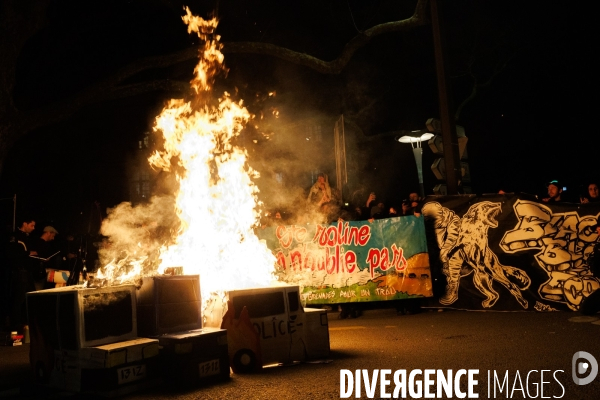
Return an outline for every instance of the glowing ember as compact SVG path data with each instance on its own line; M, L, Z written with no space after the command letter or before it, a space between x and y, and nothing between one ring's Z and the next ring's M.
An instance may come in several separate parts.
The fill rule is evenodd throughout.
M183 19L188 25L188 32L196 32L204 45L200 50L200 60L195 70L195 77L191 83L198 96L194 101L171 100L155 121L154 131L164 139L163 148L155 152L149 159L151 165L175 175L179 186L174 203L170 205L177 217L177 224L160 214L168 200L153 198L149 205L134 208L127 204L118 206L103 225L101 232L111 238L111 248L100 254L117 259L104 267L98 277L117 281L128 280L135 276L144 276L162 273L167 267L182 266L185 274L199 274L204 299L211 292L269 285L274 278L275 259L264 243L260 242L253 231L259 220L256 197L258 190L251 179L259 175L248 166L246 150L234 145L233 141L250 119L250 115L241 102L234 102L226 92L215 106L211 104L210 90L216 74L224 69L219 37L213 33L218 23L214 18L207 21L195 16L187 9ZM134 233L133 222L123 223L123 218L131 218L135 213L137 224L148 225L149 237L136 244L138 233ZM162 231L173 231L169 238L159 245L151 234L158 229ZM148 262L148 258L155 250L158 254L154 262ZM127 276L115 277L126 272ZM119 249L120 243L127 245Z

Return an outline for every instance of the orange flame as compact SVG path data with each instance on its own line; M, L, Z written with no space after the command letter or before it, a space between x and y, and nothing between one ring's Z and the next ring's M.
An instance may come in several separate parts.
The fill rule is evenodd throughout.
M176 235L160 249L158 270L151 273L161 273L168 267L181 266L186 274L200 274L203 298L208 299L210 292L254 287L267 286L274 280L275 258L264 243L260 242L253 230L259 222L257 198L258 189L251 179L259 175L248 166L246 150L235 145L234 141L251 117L242 101L236 102L225 92L217 105L211 105L208 99L216 74L224 70L219 36L214 34L217 24L217 19L206 20L192 15L188 7L183 19L188 25L188 32L196 32L203 43L199 53L199 61L191 84L199 97L192 102L187 102L181 99L172 99L156 118L154 131L164 139L163 148L155 152L148 160L152 166L175 175L180 188L175 194L175 210L180 222ZM110 264L102 271L118 270Z

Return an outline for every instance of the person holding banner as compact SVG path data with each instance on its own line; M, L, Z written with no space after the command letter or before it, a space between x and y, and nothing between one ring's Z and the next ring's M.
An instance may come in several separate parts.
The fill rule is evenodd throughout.
M588 186L587 190L588 194L581 197L580 199L581 203L587 203L600 202L600 190L598 184L594 183L590 183Z
M319 172L317 180L310 190L307 200L308 205L309 219L316 223L329 223L330 216L333 212L332 196L332 192L328 182L327 175Z
M332 196L331 191L326 174L322 173L318 173L317 181L311 188L307 199L310 204L315 205L319 208L324 204L332 200Z
M403 215L417 215L417 216L421 214L421 207L422 209L421 199L418 193L413 192L409 194L408 199L403 200L402 205L402 209Z
M549 182L547 187L548 189L548 197L542 199L543 202L552 203L561 202L561 195L563 191L562 187L558 181L556 180L552 180L554 181Z

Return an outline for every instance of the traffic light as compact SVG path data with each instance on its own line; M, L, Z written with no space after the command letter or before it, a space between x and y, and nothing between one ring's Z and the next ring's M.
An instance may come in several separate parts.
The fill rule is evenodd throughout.
M432 171L438 180L443 181L434 187L434 194L447 194L445 182L446 180L446 173L445 162L443 156L444 152L441 131L441 123L439 119L431 118L426 121L426 126L429 131L436 135L427 142L433 153L438 157L434 161L431 167ZM465 193L471 193L471 188L463 185L471 183L470 169L468 162L467 145L468 139L465 134L465 130L462 126L456 125L460 162L461 178L459 183Z

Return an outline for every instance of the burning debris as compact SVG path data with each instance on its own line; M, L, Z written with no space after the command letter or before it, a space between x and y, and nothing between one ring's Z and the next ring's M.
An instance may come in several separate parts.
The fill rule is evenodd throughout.
M127 296L127 292L109 292L107 293L96 293L84 296L83 299L83 306L84 312L101 311L105 308L113 304L118 303L124 300Z
M187 7L183 20L188 26L188 33L196 32L202 43L199 53L199 62L194 71L196 77L190 82L197 95L193 101L172 98L155 121L154 132L161 137L162 146L149 159L150 165L174 176L179 186L172 198L154 197L148 205L133 207L128 203L121 204L112 211L102 227L102 233L109 238L107 247L100 251L103 267L97 277L115 283L133 282L141 277L161 274L168 268L180 266L185 274L197 274L201 275L203 298L208 299L211 292L269 285L274 280L275 258L253 232L260 219L257 197L258 189L252 179L259 175L248 166L246 150L235 145L234 140L252 117L241 101L236 102L225 92L215 105L212 85L217 74L225 70L219 35L214 34L218 23L216 19L207 20L194 16Z
M246 151L233 143L251 117L241 101L236 102L225 92L217 105L212 104L211 86L217 73L223 70L219 39L214 33L217 19L207 21L192 15L187 8L186 21L189 32L196 32L204 44L192 84L198 96L192 102L172 98L156 120L154 131L163 138L163 146L150 157L149 164L174 176L179 186L172 197L153 197L148 204L134 207L129 202L117 206L103 223L101 231L108 239L99 253L103 266L89 284L28 293L27 303L32 335L31 363L39 382L63 389L96 393L121 394L138 384L155 381L159 372L175 382L229 378L230 360L238 371L249 371L269 363L301 361L309 357L326 357L330 353L326 311L302 308L298 286L265 287L274 281L276 258L253 232L259 221L257 188L251 179L258 174L248 166ZM203 326L201 301L216 292L222 295L226 290L231 301L224 325L232 330L233 345L229 346L229 334L225 329ZM223 303L225 297L214 296L210 302L210 321L220 323L218 305ZM283 341L260 343L274 335L285 336ZM238 314L245 316L242 324L233 321Z

